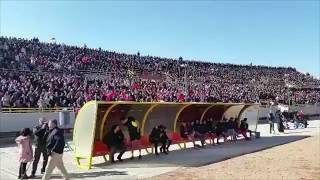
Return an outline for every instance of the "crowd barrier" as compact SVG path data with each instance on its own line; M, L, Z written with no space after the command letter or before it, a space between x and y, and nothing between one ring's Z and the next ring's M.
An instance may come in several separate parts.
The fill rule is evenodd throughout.
M139 122L138 124L142 135L141 142L144 148L148 148L148 136L152 129L154 127L161 124L167 127L168 133L172 139L178 134L181 121L182 122L188 122L196 120L206 120L211 117L216 122L224 118L228 118L232 117L240 119L248 118L249 130L256 131L259 113L259 104L227 103L188 103L148 102L138 103L140 102L116 102L90 101L83 106L78 113L74 126L73 137L73 149L74 156L79 167L83 168L90 169L92 165L92 158L96 156L102 156L106 159L105 155L108 154L108 149L102 142L104 137L114 124L121 124L120 119L123 117L133 117ZM127 140L128 134L125 130L124 133ZM134 147L130 147L131 149L135 149Z
M72 112L76 112L76 110L75 108L65 107L57 107L55 108L0 108L0 112L5 113L39 113L46 112L44 113L53 112L60 112L65 111Z

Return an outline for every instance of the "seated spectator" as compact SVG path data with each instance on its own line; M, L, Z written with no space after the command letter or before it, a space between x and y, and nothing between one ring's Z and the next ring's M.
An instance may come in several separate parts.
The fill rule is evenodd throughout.
M182 122L180 126L180 134L181 138L189 140L190 138L190 132L187 126L186 122Z
M217 136L217 144L221 145L220 144L219 139L221 138L219 137L224 137L225 140L227 138L225 134L224 133L224 129L225 129L223 121L223 119L221 119L216 125L215 132Z
M113 125L111 130L104 138L104 143L109 147L111 151L110 156L110 161L113 163L115 163L114 158L114 154L119 151L119 155L117 157L118 161L122 161L122 156L125 152L126 151L126 147L124 143L124 137L123 133L120 128L119 125Z
M236 132L234 128L234 121L232 117L231 117L227 123L226 124L227 132L227 136L230 136L232 141L236 141L237 140L236 136L237 136Z
M180 136L184 139L188 140L192 140L192 141L194 148L200 147L198 146L200 145L196 145L194 135L195 133L193 129L193 125L194 125L192 121L190 125L188 122L188 124L184 122L182 122L180 128Z
M206 126L207 137L209 137L212 141L212 145L214 145L214 140L216 137L215 128L213 124L213 120L211 118L207 120L205 124Z
M233 127L236 133L236 137L238 137L238 132L240 132L239 124L237 123L239 123L239 119L238 118L234 118L236 119L233 121Z
M158 146L161 141L160 142L161 134L161 130L159 126L155 126L152 130L149 136L149 142L153 144L155 148L155 154L158 155L159 155L158 150Z
M252 132L250 132L252 131L248 129L247 118L244 118L241 122L240 126L240 130L241 134L245 137L246 140L250 140ZM250 139L247 135L247 133L248 131L250 135Z
M160 152L167 154L168 154L169 150L169 148L172 142L167 135L166 131L166 127L162 125L159 126L160 130L160 141L162 145L160 149Z
M206 132L206 128L203 124L202 122L201 124L199 120L196 120L194 124L194 128L193 126L194 132L194 138L200 139L202 149L203 147L204 149L205 141L206 135L205 137Z

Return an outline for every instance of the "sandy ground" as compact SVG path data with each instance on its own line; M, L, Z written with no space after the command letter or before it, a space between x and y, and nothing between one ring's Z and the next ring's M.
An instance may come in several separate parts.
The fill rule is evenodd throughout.
M309 127L305 129L288 130L285 134L280 133L270 134L268 125L258 125L258 131L261 132L261 138L250 141L238 141L234 143L224 143L220 146L213 146L209 145L204 149L200 149L196 150L191 148L180 150L177 145L171 147L171 151L168 156L164 155L159 156L151 155L146 155L140 160L126 160L122 163L114 163L116 164L105 163L102 157L95 157L93 169L89 170L81 169L76 166L71 151L66 151L63 158L67 169L73 179L100 180L117 180L140 179L148 178L169 180L172 179L194 179L225 180L263 180L267 179L274 180L282 179L286 180L305 179L320 179L320 120L317 121L311 121ZM17 147L13 143L4 145L0 141L0 180L10 180L17 179L18 165ZM53 179L61 179L60 173L56 171ZM129 158L131 154L125 153L125 158ZM190 147L193 143L189 143ZM38 179L41 179L39 174ZM31 168L29 168L29 175Z
M300 179L313 180L320 180L320 139L319 132L313 136L305 139L258 152L238 157L206 166L198 167L179 168L178 170L152 178L152 180L160 179L164 179L168 180L173 179L194 179L227 180L279 180L296 180Z

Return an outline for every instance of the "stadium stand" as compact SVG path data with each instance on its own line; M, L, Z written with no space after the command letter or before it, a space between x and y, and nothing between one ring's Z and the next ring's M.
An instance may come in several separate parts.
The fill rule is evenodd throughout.
M320 80L313 77L308 74L304 74L291 67L277 67L213 63L189 60L165 58L150 56L141 56L140 53L134 54L126 54L84 47L79 47L53 43L44 43L35 38L30 40L10 37L0 37L0 96L2 108L42 108L65 107L80 107L86 102L93 100L116 101L159 102L239 102L248 103L270 101L282 103L294 102L300 104L312 104L320 102Z

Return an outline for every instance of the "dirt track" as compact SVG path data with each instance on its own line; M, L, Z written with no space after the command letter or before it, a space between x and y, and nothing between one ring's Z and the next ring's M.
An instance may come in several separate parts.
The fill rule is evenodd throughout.
M317 135L309 138L276 147L255 153L250 154L227 160L222 162L200 167L188 168L181 168L175 171L155 177L151 178L152 180L161 179L169 180L172 179L199 179L222 180L290 180L296 180L300 179L313 180L320 180L320 137L318 133Z

